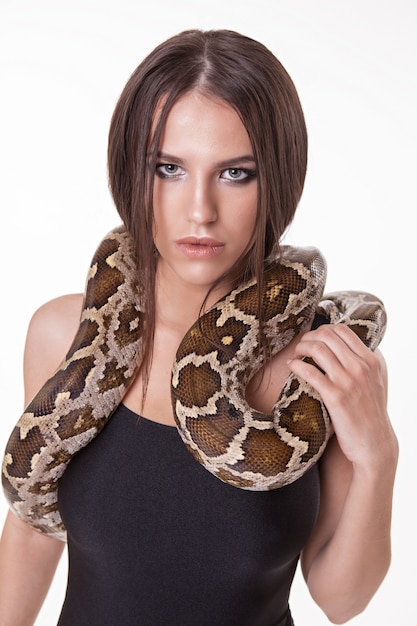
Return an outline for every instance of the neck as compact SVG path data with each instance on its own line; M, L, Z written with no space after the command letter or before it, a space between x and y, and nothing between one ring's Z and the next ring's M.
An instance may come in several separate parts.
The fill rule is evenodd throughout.
M156 282L156 321L177 328L182 331L187 330L195 322L199 315L207 310L212 306L223 296L231 290L222 283L211 292L205 302L210 285L196 285L183 282L176 276L166 276L165 273L157 271Z

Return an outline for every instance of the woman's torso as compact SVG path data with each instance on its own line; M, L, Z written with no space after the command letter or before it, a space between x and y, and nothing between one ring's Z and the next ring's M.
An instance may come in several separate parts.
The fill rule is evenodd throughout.
M59 508L68 532L70 566L68 590L59 626L90 625L198 626L267 626L288 624L288 595L299 554L314 525L319 505L319 482L317 466L293 484L270 492L251 492L229 486L206 471L188 452L175 428L139 417L122 404L102 433L72 460L59 484Z

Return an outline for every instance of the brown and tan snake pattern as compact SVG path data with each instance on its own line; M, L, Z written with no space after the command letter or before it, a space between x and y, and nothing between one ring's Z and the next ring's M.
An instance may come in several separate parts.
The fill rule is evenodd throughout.
M262 414L250 408L245 399L246 384L263 364L263 352L258 349L257 290L253 281L233 291L197 320L180 344L172 372L172 402L178 430L185 444L198 461L221 480L244 489L265 490L285 486L304 474L321 457L330 433L330 419L321 399L309 385L291 374L270 415ZM17 515L39 531L64 540L66 535L57 506L58 483L69 461L101 431L122 399L142 362L141 337L143 321L143 299L135 265L133 242L124 228L117 228L105 237L95 253L89 272L80 325L68 354L53 375L30 403L16 425L6 446L2 471L3 487L10 506ZM324 260L316 249L284 246L280 260L271 263L265 272L263 298L264 329L272 357L317 315L326 323L346 323L356 331L366 345L375 350L383 335L387 318L382 303L369 293L339 292L322 297L326 273Z

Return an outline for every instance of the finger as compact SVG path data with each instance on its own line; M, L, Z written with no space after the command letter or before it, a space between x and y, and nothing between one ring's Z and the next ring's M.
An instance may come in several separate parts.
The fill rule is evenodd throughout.
M350 327L342 322L337 324L331 325L329 326L346 344L351 350L359 356L364 357L369 353L369 349L363 339L361 339L359 334L355 331L355 327Z
M312 361L304 359L295 358L286 362L290 370L298 377L306 382L318 392L321 396L324 399L329 396L332 390L333 383L329 376Z
M366 361L369 355L369 350L362 342L352 330L341 324L336 325L329 325L323 326L316 330L305 334L295 348L295 352L296 356L301 357L307 356L313 359L317 365L327 372L331 372L340 367L348 370L357 363L358 357Z

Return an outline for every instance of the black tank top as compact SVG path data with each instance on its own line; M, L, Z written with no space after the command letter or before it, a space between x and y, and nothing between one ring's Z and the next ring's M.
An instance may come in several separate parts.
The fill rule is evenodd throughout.
M69 575L66 596L58 626L288 626L292 624L288 603L289 593L300 552L314 527L319 505L319 480L317 466L289 486L267 492L246 491L225 484L204 469L186 449L175 427L163 425L143 418L121 405L101 434L71 461L59 483L59 508L68 533Z

